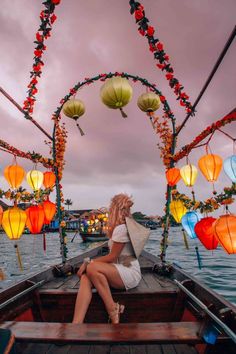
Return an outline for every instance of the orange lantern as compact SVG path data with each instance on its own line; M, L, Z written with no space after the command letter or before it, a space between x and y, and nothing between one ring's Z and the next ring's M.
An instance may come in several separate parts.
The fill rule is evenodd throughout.
M50 201L48 200L47 200L42 203L42 206L44 210L45 217L44 222L45 224L49 225L53 218L56 212L56 205Z
M211 250L216 249L218 245L218 239L215 237L212 225L216 220L216 218L210 217L206 217L197 222L197 223L194 228L194 230L197 236L206 249Z
M0 226L2 223L3 213L3 209L0 205Z
M217 180L222 168L223 161L221 157L217 155L213 154L208 154L203 156L199 159L198 164L199 168L206 179L210 182L214 182Z
M4 170L4 176L9 184L11 188L16 189L20 186L24 178L25 174L25 170L20 166L16 164L15 165L11 165L7 166Z
M4 211L2 219L2 225L4 230L8 237L12 240L18 240L21 236L24 230L26 222L27 216L26 212L16 206L13 207L5 211Z
M26 225L32 234L36 234L40 233L44 223L45 216L43 207L40 205L33 205L35 206L31 206L26 210L27 218Z
M197 177L198 172L197 168L193 165L192 164L188 164L184 166L180 169L180 174L186 186L190 187L194 185Z
M214 233L222 247L223 247L228 254L236 254L236 216L232 214L226 214L221 216L214 222L213 227Z
M173 186L177 184L181 178L180 171L179 169L174 167L175 168L171 168L166 171L166 178L169 186Z
M56 178L55 174L51 171L46 171L42 174L44 175L43 178L43 184L45 188L53 188L55 184Z

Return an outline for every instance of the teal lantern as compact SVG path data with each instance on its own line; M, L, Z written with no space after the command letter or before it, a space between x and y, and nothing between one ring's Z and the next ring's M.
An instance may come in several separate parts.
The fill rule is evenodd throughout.
M192 239L197 238L197 236L194 230L195 225L202 219L202 215L195 211L189 211L182 217L181 222L184 229L188 235Z
M226 174L231 180L232 182L236 183L236 155L233 155L229 157L224 161L223 166L224 170Z

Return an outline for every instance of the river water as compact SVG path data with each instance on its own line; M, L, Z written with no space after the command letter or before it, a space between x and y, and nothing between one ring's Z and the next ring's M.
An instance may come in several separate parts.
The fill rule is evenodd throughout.
M235 274L236 262L236 255L229 255L220 247L212 252L205 249L198 240L188 240L190 250L186 249L184 244L180 227L175 227L170 230L167 253L167 261L173 262L191 274L195 276L211 288L222 295L231 302L236 304L236 278ZM0 267L3 271L5 276L5 280L0 282L0 289L5 288L22 279L52 265L60 263L60 246L58 233L51 233L46 235L46 251L43 250L43 236L26 234L22 236L18 243L23 265L23 272L19 268L14 246L14 242L9 240L5 234L0 234ZM68 244L68 258L76 256L98 245L98 243L83 243L78 233L72 242L75 232L67 233ZM156 256L160 253L160 243L162 230L158 229L152 231L148 242L145 249ZM202 262L203 268L199 269L194 246L198 246Z

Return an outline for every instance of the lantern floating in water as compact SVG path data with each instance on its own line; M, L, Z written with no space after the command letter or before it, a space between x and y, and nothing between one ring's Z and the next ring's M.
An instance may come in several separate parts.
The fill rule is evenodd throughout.
M48 225L49 225L53 218L56 212L56 205L52 202L49 200L47 200L43 202L42 205L44 212L45 216L44 223Z
M218 245L218 239L215 237L213 228L212 226L213 224L216 220L216 218L210 217L206 217L197 222L197 223L194 228L194 230L198 238L205 247L206 249L211 250L216 249Z
M226 174L231 180L234 183L236 183L236 155L232 155L225 160L223 164L224 170Z
M174 167L175 168L171 168L166 171L166 178L169 186L173 186L177 184L181 178L180 171L179 169Z
M51 171L46 171L42 174L44 175L43 182L43 184L45 188L53 188L55 184L56 180L56 178L55 174Z
M195 225L202 219L202 215L195 211L189 211L182 217L181 222L184 229L188 235L192 239L196 238L197 236L194 230Z
M186 214L187 210L184 204L181 200L172 200L170 204L170 211L172 215L177 223L180 223L183 216L184 215Z
M131 86L126 78L118 77L114 77L109 79L105 82L101 88L100 92L100 96L103 103L108 107L112 109L118 109L120 110L123 117L126 118L127 116L122 109L125 105L127 105L132 98L132 93L133 91Z
M221 157L217 155L213 154L208 154L203 156L199 159L198 164L199 168L206 179L210 182L214 182L217 180L222 168L223 161Z
M24 230L27 218L27 213L16 206L13 207L5 211L4 210L2 221L2 226L9 239L14 240L18 240L21 236Z
M26 176L27 182L31 188L35 191L39 190L41 188L43 181L44 176L42 172L38 170L32 170L28 172Z
M180 169L180 174L186 186L190 187L194 185L195 184L198 173L198 172L197 168L193 165L192 164L188 164L184 166Z
M213 227L214 233L219 242L228 254L236 254L236 216L232 214L226 214L221 216L214 222Z
M15 165L11 165L7 166L4 170L4 176L9 184L11 188L16 189L20 186L24 178L25 174L25 170L20 166L16 164Z
M36 234L40 233L44 223L45 216L43 207L40 205L33 205L35 206L31 206L27 209L26 210L27 218L26 225L32 234Z
M85 106L83 102L83 101L76 99L71 99L64 103L63 108L63 112L66 116L75 120L76 122L85 112ZM76 123L77 126L82 136L85 134L79 125L79 123Z
M143 94L139 96L137 103L138 107L144 112L150 113L154 112L159 109L161 102L159 96L153 92L146 92L148 93L143 93Z

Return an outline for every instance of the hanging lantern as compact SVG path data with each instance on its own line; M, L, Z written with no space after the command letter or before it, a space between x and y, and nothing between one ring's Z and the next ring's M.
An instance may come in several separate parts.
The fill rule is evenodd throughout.
M14 240L16 240L20 238L24 230L26 222L27 216L26 212L22 210L16 206L13 207L5 211L4 210L2 221L2 226L9 239Z
M149 113L154 112L159 109L161 102L159 96L153 92L148 92L139 96L137 103L138 107L144 112L145 112Z
M202 219L202 215L195 211L189 211L182 217L181 222L184 229L188 235L192 239L196 238L197 236L194 230L195 225Z
M16 189L20 186L24 178L25 174L25 170L20 166L16 164L15 165L11 165L7 166L4 170L4 176L9 184L11 188Z
M84 103L80 100L76 99L71 99L64 103L63 108L63 112L66 116L75 120L76 122L85 112L85 107ZM84 135L84 133L83 131L79 125L79 123L76 123L77 126L82 136Z
M49 200L47 200L43 202L42 205L44 212L45 216L44 223L45 224L49 225L53 218L56 212L56 205Z
M44 175L43 180L43 184L45 188L53 188L55 184L56 180L56 178L55 174L51 171L46 171L42 174Z
M40 233L44 223L45 216L43 207L40 205L33 205L35 206L31 206L27 209L26 210L27 218L26 225L32 234L36 234Z
M217 155L213 154L208 154L203 156L199 159L198 164L199 168L204 176L209 182L213 182L217 181L217 180L222 168L222 165L223 161L221 157Z
M211 250L216 249L218 245L218 239L215 237L212 225L216 220L216 218L210 217L206 217L202 219L195 225L194 230L198 238L205 247L206 249Z
M177 223L180 223L183 216L184 215L186 214L187 210L184 204L181 200L172 200L170 204L170 211L172 215Z
M213 227L214 233L219 242L228 254L236 254L236 216L232 214L226 214L221 216L214 222Z
M225 160L223 164L224 170L224 171L229 178L230 178L233 183L236 183L236 155L232 155Z
M31 188L35 191L39 190L41 187L43 182L44 176L42 172L38 170L32 170L28 172L26 176L27 182Z
M0 226L2 223L3 213L3 209L0 205Z
M198 172L197 168L193 165L192 164L188 164L184 166L180 169L180 174L186 186L190 187L194 185L197 177Z
M166 178L169 186L173 186L177 184L181 178L180 171L179 169L174 167L175 168L171 168L166 171Z
M127 105L132 98L132 93L133 91L131 86L126 78L118 77L114 77L109 79L105 82L101 88L100 92L100 96L103 103L108 107L112 109L120 109L121 113L124 118L128 117L127 116L122 109L125 105Z

